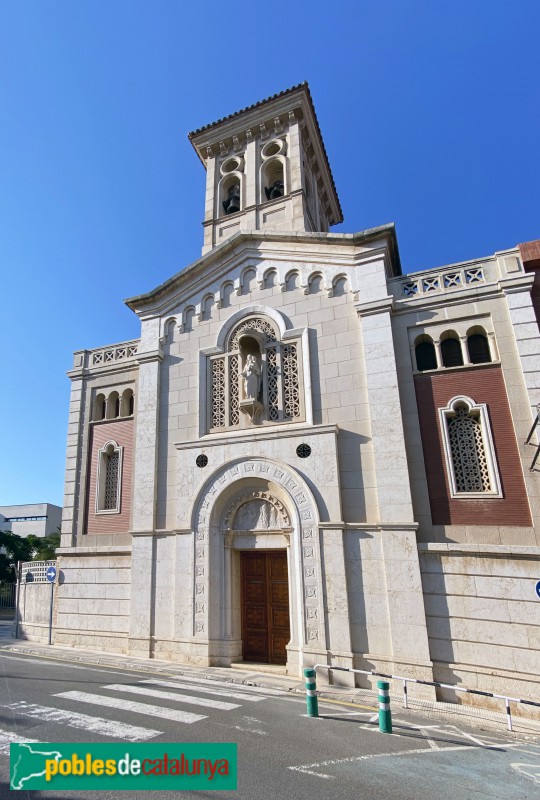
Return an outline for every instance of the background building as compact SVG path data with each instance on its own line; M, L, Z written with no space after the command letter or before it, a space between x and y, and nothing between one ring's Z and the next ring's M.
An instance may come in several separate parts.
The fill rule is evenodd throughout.
M22 537L33 535L43 537L59 531L62 519L62 508L48 503L0 506L0 531L10 531Z
M300 85L189 135L207 174L203 257L149 293L126 301L141 320L141 339L74 354L62 544L59 554L64 581L57 594L55 642L203 664L280 663L293 675L315 661L380 670L526 696L539 693L540 639L535 591L539 545L538 469L530 470L538 435L525 444L539 401L540 336L537 319L539 243L529 243L482 259L402 276L395 230L392 224L354 234L328 233L343 216L307 84Z

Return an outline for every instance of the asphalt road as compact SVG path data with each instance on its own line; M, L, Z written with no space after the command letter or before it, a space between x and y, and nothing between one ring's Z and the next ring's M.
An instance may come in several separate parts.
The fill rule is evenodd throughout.
M540 797L540 743L513 738L502 732L463 728L395 710L393 735L380 734L372 709L320 701L320 719L306 718L304 699L278 691L208 680L201 676L183 677L84 665L0 651L0 799L18 796L9 789L9 742L26 740L42 742L238 742L238 790L234 792L152 791L152 798L169 800L175 794L187 798L222 797L252 800L279 798L310 800L469 800L475 799L536 800ZM19 791L21 797L140 800L147 793L135 792Z

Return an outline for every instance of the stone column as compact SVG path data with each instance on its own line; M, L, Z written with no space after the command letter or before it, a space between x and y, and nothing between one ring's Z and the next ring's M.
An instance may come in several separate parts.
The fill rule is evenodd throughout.
M233 609L232 598L233 584L232 561L232 552L234 536L232 531L227 531L224 535L224 569L223 573L224 589L223 615L222 628L222 634L225 639L230 640L233 638L232 629L232 617Z

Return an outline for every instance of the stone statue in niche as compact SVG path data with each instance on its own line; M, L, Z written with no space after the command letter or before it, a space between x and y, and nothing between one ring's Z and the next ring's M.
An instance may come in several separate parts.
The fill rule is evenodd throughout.
M236 513L233 525L233 530L264 530L273 529L281 527L277 510L272 504L264 500L253 500L243 504Z
M258 331L250 331L249 334L241 334L239 338L239 345L242 368L240 374L243 380L240 392L240 400L239 405L240 409L249 419L252 424L257 424L261 418L264 408L262 400L262 357L264 342L264 334Z
M248 354L246 360L242 374L244 378L244 387L245 399L252 400L258 400L260 391L261 377L261 369L254 354Z

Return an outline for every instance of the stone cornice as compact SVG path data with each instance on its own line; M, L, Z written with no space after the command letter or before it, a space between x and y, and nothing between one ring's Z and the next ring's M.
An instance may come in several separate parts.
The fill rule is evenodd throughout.
M359 317L369 316L392 311L394 303L394 300L392 296L388 296L377 300L364 303L355 303L355 308Z
M253 231L239 232L151 291L125 300L126 305L141 317L154 316L164 313L175 304L180 304L197 292L201 290L210 282L219 278L236 264L251 258L260 261L264 256L259 248L266 243L283 243L284 257L296 259L300 257L298 252L291 252L290 245L321 246L321 253L328 248L356 248L372 244L380 257L386 254L392 261L394 272L401 273L395 228L393 223L351 234L299 232L281 232ZM357 261L364 262L375 254L371 251L352 256L350 266L354 267ZM311 255L306 249L305 258L311 261ZM327 255L333 258L334 254Z
M67 371L66 375L72 380L74 380L90 376L103 375L114 375L124 373L129 371L138 370L140 357L136 356L129 361L124 361L119 363L105 364L89 367L77 368Z
M500 288L505 294L516 293L524 291L530 291L533 285L535 278L535 273L527 273L525 274L520 274L515 276L504 278L499 280L498 284Z
M323 530L364 531L375 531L379 532L392 531L417 531L419 526L417 522L391 523L387 524L381 523L360 523L337 521L330 521L326 522L320 522L318 527Z
M209 434L197 440L179 442L174 445L177 450L204 450L212 447L272 439L295 438L317 435L332 434L337 435L339 430L338 425L304 425L300 423L295 425L274 425L254 431L231 431L226 434L217 435Z
M477 544L443 543L418 543L418 551L421 553L437 553L451 556L480 557L510 557L529 558L540 559L540 546L534 546L499 545Z
M63 547L56 549L56 554L62 556L70 556L74 555L78 556L109 555L131 555L132 550L131 545L102 545L86 547L85 546Z
M139 364L148 363L156 361L163 362L164 355L163 351L159 350L155 350L137 354L137 361Z

